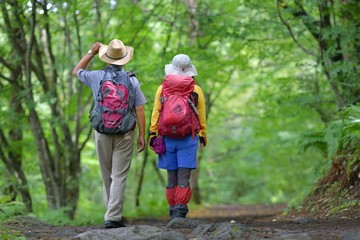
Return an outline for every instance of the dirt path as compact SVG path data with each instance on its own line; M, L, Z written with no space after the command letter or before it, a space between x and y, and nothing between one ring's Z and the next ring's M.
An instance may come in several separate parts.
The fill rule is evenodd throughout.
M285 206L281 205L262 205L240 206L218 206L201 210L190 212L188 217L191 219L199 220L205 223L215 223L230 222L242 224L251 229L254 234L242 239L323 239L329 239L360 240L360 217L350 211L344 213L340 216L315 217L301 216L292 216L282 217L281 213ZM20 235L26 236L26 239L72 239L79 234L85 232L96 229L102 229L104 226L83 226L79 227L63 226L56 226L45 224L33 218L26 218L20 217L2 226L1 233L12 232L16 232ZM128 220L127 226L146 225L159 227L163 227L170 221L166 218L160 219L151 219L138 219ZM191 239L191 231L184 229L178 230Z

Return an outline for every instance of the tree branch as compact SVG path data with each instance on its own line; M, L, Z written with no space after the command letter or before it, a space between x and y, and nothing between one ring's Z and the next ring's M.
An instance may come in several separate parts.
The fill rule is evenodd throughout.
M282 3L282 1L281 0L277 0L277 12L280 19L283 24L288 30L290 34L291 37L297 46L302 49L302 50L308 54L317 58L317 55L311 51L302 46L298 41L295 36L293 32L291 27L290 26L283 17L281 13L280 7ZM304 11L302 12L306 14L306 12Z

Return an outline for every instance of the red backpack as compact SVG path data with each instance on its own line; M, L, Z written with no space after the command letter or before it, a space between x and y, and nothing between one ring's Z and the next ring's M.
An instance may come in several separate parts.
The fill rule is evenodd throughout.
M180 137L184 137L192 134L193 136L200 131L200 127L198 117L197 118L198 113L194 103L194 100L192 95L195 84L193 78L189 76L167 75L162 84L162 90L161 99L162 107L160 113L158 128L159 135L177 138Z

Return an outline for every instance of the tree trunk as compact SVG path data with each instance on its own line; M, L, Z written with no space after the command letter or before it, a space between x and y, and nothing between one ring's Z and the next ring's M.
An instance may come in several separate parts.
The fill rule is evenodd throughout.
M7 116L10 116L8 121L11 126L6 138L5 130L0 127L0 132L1 138L0 143L0 149L2 153L0 158L5 166L11 179L16 179L16 183L11 183L8 190L12 192L14 202L17 194L19 193L25 206L25 209L29 212L33 211L31 195L30 194L27 179L22 167L22 157L23 153L22 149L23 143L23 132L22 127L24 124L24 120L25 112L23 108L22 103L18 96L19 92L23 90L18 83L21 76L21 66L18 61L16 64L5 63L5 65L9 66L10 72L9 81L15 86L10 93L9 104L9 108L12 113Z
M24 110L16 95L13 95L10 99L10 109L14 109L19 119L17 120L18 126L14 128L9 131L9 137L10 141L16 145L15 148L11 148L12 154L10 154L12 157L11 164L12 164L17 177L19 183L17 187L13 187L20 193L23 202L28 212L32 212L33 210L32 205L32 201L29 190L27 179L24 172L22 168L22 153L23 155L22 146L22 139L23 141L22 132L22 128L21 128L24 114Z
M0 158L4 164L8 172L10 178L16 179L16 184L10 182L7 193L9 194L14 202L18 191L20 195L27 211L32 212L33 210L32 205L32 201L29 190L26 177L22 169L22 163L21 150L17 149L14 145L21 145L21 139L17 140L11 140L12 144L10 145L4 134L2 129L0 127ZM15 138L14 134L13 136L8 138Z
M80 120L77 121L76 132L73 134L70 130L64 112L64 107L60 105L58 93L58 75L55 67L56 65L52 44L50 29L50 18L48 15L48 5L44 2L40 2L33 0L31 3L31 11L26 11L16 2L4 2L2 5L2 12L9 42L19 58L13 58L9 60L1 59L10 72L18 74L19 78L14 81L9 78L9 84L15 89L27 89L28 93L20 98L29 113L28 118L36 145L39 159L39 165L46 191L49 209L57 209L66 207L70 209L67 213L70 218L74 217L79 196L80 153L89 137L89 133L84 141L79 142L79 138L83 131L88 128L82 128ZM33 86L34 81L42 88L42 92L50 96L47 103L52 115L50 122L41 122L36 106L38 104L34 97L38 92ZM41 17L41 21L36 19L37 15L37 6L42 6L43 14L37 16ZM80 119L84 113L82 108L79 107L77 112L73 115ZM21 163L13 161L13 166L18 172L21 168ZM26 179L24 174L19 174L19 178L23 184L26 184ZM49 124L51 130L45 133L44 124ZM23 199L28 199L26 192L22 192ZM12 136L16 137L17 133L12 131ZM21 71L13 66L21 66ZM29 18L21 18L18 16L26 16ZM42 24L42 26L37 26L37 24ZM39 31L35 30L39 27Z

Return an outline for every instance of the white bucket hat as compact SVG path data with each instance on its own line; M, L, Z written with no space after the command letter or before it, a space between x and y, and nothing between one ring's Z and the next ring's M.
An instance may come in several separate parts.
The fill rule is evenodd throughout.
M195 66L193 65L191 60L189 56L184 54L178 54L172 59L172 63L170 64L165 65L165 74L168 75L173 75L192 76L198 76L197 71Z
M108 45L102 45L99 50L99 56L100 60L104 62L109 64L120 65L124 65L130 61L133 55L134 48L133 50L133 48L129 46L125 46L122 41L117 39L113 39Z

